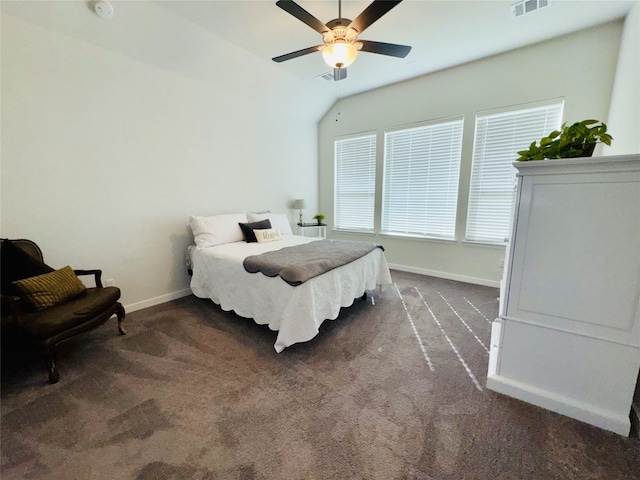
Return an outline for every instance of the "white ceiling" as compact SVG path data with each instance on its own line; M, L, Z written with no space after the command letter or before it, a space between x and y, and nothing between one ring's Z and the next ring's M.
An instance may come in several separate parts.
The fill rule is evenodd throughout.
M403 59L361 52L354 64L348 68L348 79L338 82L330 82L317 77L331 70L323 62L321 53L314 53L278 64L278 68L294 76L307 87L334 91L340 98L507 51L624 17L634 4L634 0L549 0L548 6L517 18L512 17L511 8L512 0L404 0L360 35L363 39L409 45L413 47L409 55ZM164 8L206 29L258 57L267 61L276 56L322 43L320 34L275 5L275 0L236 0L232 1L174 0L155 0ZM299 5L324 23L338 16L338 0L295 0ZM342 16L352 20L370 4L370 0L344 0L342 6Z
M511 14L511 0L405 0L373 24L361 35L362 39L410 45L413 50L403 59L361 52L353 65L348 68L348 78L339 82L327 81L317 77L330 71L319 52L281 63L272 62L272 57L320 44L321 35L277 6L274 0L109 0L115 8L114 20L102 20L94 11L95 0L62 1L0 0L0 12L43 27L214 87L218 91L226 91L243 101L262 104L264 108L280 110L284 104L291 114L317 122L340 98L458 65L624 17L638 0L549 0L551 5L516 19ZM299 5L325 23L337 16L337 0L296 0ZM369 4L371 0L344 0L342 7L343 16L354 20ZM548 65L549 74L553 74L553 65Z

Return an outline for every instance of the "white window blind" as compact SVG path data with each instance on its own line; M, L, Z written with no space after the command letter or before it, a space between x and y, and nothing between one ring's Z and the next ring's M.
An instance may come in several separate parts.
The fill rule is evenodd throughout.
M396 235L454 239L463 125L463 118L457 118L443 122L426 124L412 128L385 132L385 151L382 208L382 233Z
M533 141L537 141L561 126L563 100L558 100L544 105L476 115L476 123L466 229L466 240L487 243L503 243L510 234L511 218L515 194L516 172L512 165L518 156L517 151L526 149Z
M334 195L335 229L373 231L374 226L375 189L376 134L370 134L361 136L335 140L335 186Z

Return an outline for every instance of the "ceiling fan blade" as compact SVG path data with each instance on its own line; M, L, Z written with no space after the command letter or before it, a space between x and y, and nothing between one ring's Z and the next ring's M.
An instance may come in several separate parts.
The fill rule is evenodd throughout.
M319 51L322 46L318 45L316 46L310 47L279 56L272 58L272 60L279 63L295 58L302 56Z
M334 68L334 81L338 81L347 78L347 69L345 68Z
M360 34L367 28L398 4L403 0L374 0L349 26L355 29Z
M323 23L300 6L291 0L277 0L276 5L301 21L309 26L321 34L322 34L331 30Z
M411 46L402 45L379 42L364 40L359 40L362 44L361 51L391 56L402 58L406 57L411 50Z

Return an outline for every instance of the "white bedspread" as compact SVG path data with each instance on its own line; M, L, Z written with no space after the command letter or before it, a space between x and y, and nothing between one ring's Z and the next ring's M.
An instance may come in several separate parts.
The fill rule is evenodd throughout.
M294 235L285 235L281 241L266 243L235 242L201 249L196 247L192 251L193 274L190 287L197 297L210 299L226 311L232 310L242 317L251 318L258 324L265 324L278 333L274 348L278 352L295 343L305 342L315 337L322 322L326 319L334 319L338 316L340 308L349 306L367 290L392 282L386 259L382 250L378 248L358 260L325 273L295 287L288 284L279 277L269 278L260 273L250 274L244 270L243 261L246 256L318 240Z

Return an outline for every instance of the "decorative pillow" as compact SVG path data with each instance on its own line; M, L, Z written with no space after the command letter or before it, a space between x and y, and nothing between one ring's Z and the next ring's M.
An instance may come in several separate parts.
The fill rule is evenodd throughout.
M266 219L269 219L273 228L277 228L282 235L291 235L293 234L289 220L286 214L269 213L265 214L253 214L249 213L247 216L249 222L254 222Z
M9 295L16 294L11 282L51 272L55 270L29 254L16 245L10 240L3 240L0 250L0 289L2 294Z
M254 230L270 229L272 226L269 220L268 219L260 221L251 223L239 223L244 239L248 243L253 243L257 242L256 237Z
M263 243L277 241L282 239L280 232L277 228L272 228L268 229L255 230L255 235L258 243Z
M13 284L27 306L40 310L54 306L72 298L85 291L87 287L78 279L70 265L63 268L52 272L16 281Z
M235 242L239 242L243 240L243 235L238 223L247 223L247 216L244 212L237 214L224 214L206 217L194 216L190 216L190 225L196 245L201 248Z

